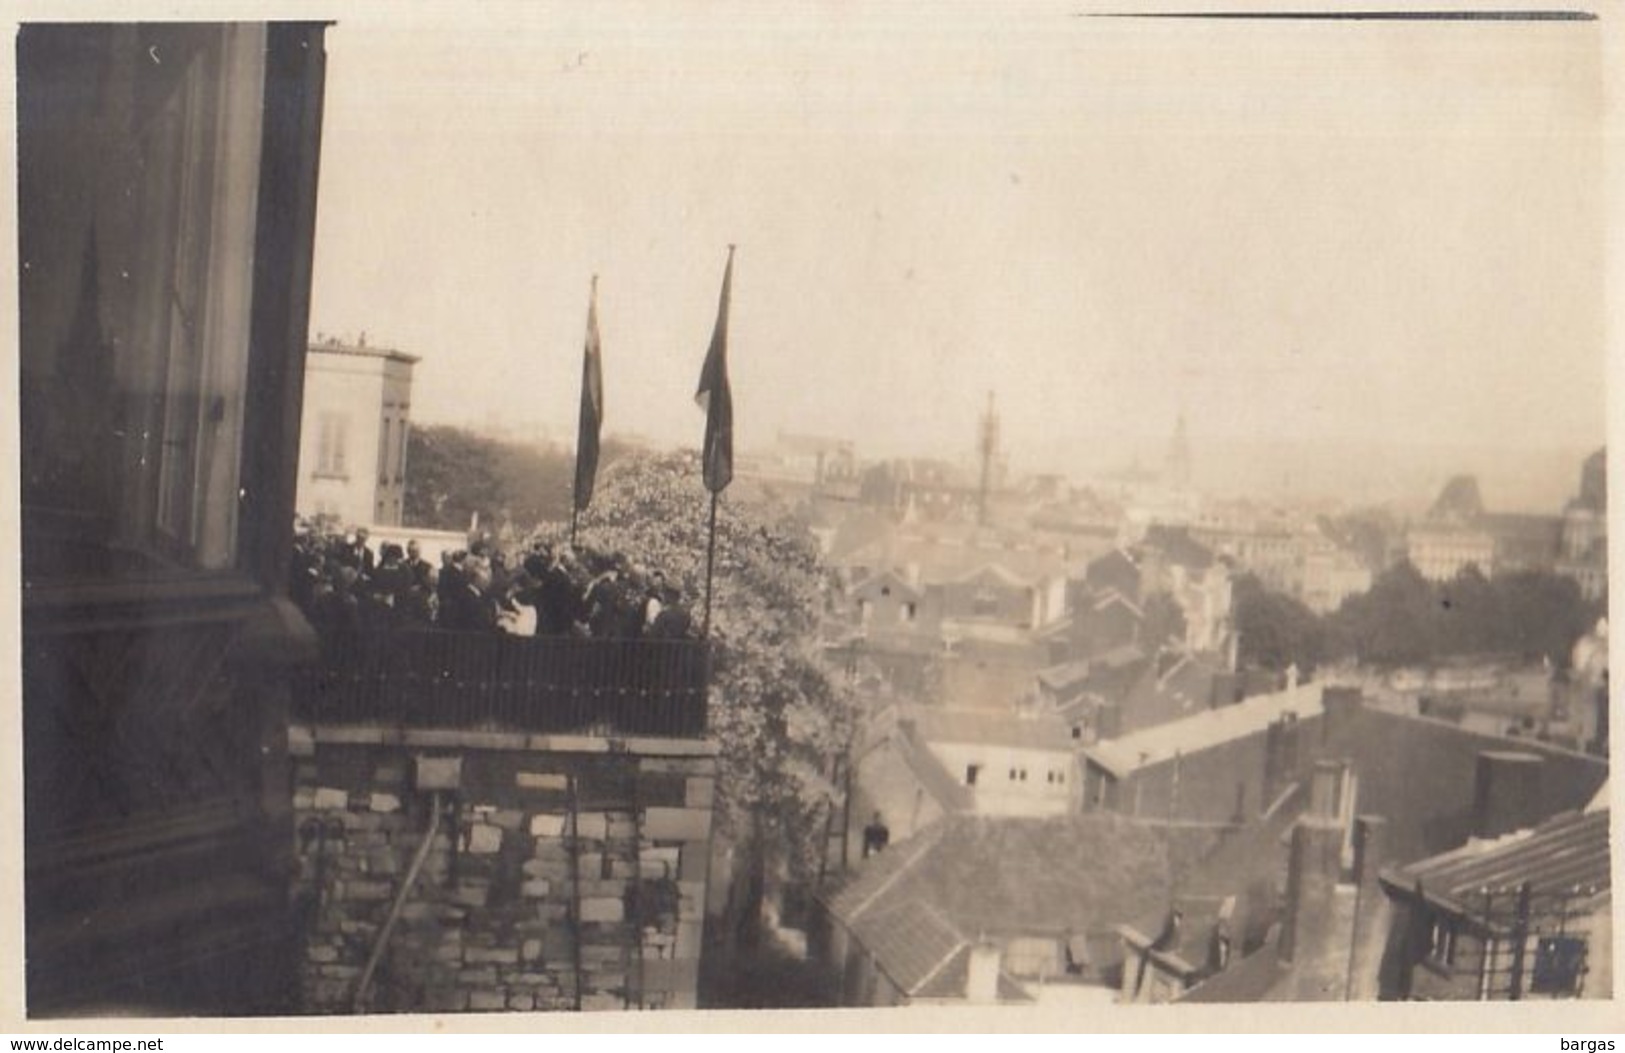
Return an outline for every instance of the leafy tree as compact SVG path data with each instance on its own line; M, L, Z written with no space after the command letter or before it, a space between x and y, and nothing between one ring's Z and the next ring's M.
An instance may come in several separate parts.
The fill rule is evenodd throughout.
M1395 666L1418 663L1442 654L1439 637L1439 621L1435 614L1437 602L1433 587L1409 561L1402 561L1377 577L1368 593L1348 598L1328 621L1333 652L1378 666Z
M1517 652L1527 657L1548 659L1559 668L1567 668L1575 641L1590 631L1605 610L1605 606L1586 603L1576 582L1569 578L1548 572L1529 571L1510 574L1494 581L1505 613L1505 637L1503 649Z
M496 464L496 443L463 429L441 426L425 426L412 429L408 440L406 489L403 512L406 523L438 529L466 529L475 510L488 518L503 502Z
M453 530L466 528L477 511L481 522L496 530L507 526L524 533L540 523L568 519L573 495L574 454L572 450L498 441L458 427L426 426L411 431L407 459L407 485L403 512L407 523L431 528ZM612 437L604 442L600 457L601 471L625 454L626 446Z
M723 495L718 510L711 643L713 657L709 727L720 748L717 793L719 832L746 851L748 900L741 913L748 924L756 920L762 886L769 868L781 867L797 880L816 872L827 794L820 772L849 739L855 712L848 688L823 659L817 632L830 580L812 535L786 509L770 504L740 480ZM678 586L698 623L703 621L708 505L697 454L684 453L628 457L604 472L591 508L580 518L580 540L597 548L620 551Z
M1496 652L1509 649L1512 639L1511 626L1500 589L1473 563L1461 570L1455 578L1436 587L1439 646L1445 654L1462 654Z
M1324 646L1324 631L1319 617L1302 603L1291 597L1268 589L1253 575L1245 574L1235 580L1232 587L1233 619L1239 635L1239 659L1243 665L1281 672L1293 664L1306 676L1322 661Z

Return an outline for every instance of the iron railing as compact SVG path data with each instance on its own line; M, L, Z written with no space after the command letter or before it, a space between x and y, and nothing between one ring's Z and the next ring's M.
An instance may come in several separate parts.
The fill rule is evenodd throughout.
M557 734L568 733L694 738L705 736L708 675L707 651L703 641L520 637L497 633L398 630L349 634L325 640L318 663L295 674L294 709L297 717L316 723L378 724L416 728L498 729Z

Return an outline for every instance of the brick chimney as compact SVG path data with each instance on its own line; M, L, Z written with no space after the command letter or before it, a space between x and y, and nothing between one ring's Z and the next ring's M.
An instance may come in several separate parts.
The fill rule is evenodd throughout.
M1515 751L1483 751L1478 754L1474 790L1473 837L1494 838L1535 825L1540 818L1540 792L1543 761L1539 755Z
M1392 904L1379 884L1379 871L1387 860L1387 822L1382 816L1363 815L1356 818L1354 828L1354 879L1358 888L1349 972L1346 981L1347 999L1351 1001L1376 1001L1380 992L1380 973L1385 946L1392 924Z
M1285 914L1278 952L1283 960L1295 961L1313 954L1325 945L1332 912L1332 895L1340 877L1344 827L1339 818L1344 765L1335 761L1317 761L1311 776L1309 808L1293 828L1289 859Z
M1343 748L1363 707L1363 697L1360 689L1352 687L1326 687L1322 695L1322 716L1321 737L1322 745L1334 750Z

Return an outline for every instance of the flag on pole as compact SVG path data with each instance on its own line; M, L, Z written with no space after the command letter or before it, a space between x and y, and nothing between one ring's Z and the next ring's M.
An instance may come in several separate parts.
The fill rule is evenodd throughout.
M592 280L584 351L574 489L574 509L581 512L587 508L592 497L600 451L600 436L604 411L604 401L600 338L596 313L596 289L597 275Z
M733 417L731 393L727 371L728 320L734 247L730 246L719 302L718 315L696 394L696 402L707 414L703 453L703 477L706 486L714 495L729 486L733 473Z

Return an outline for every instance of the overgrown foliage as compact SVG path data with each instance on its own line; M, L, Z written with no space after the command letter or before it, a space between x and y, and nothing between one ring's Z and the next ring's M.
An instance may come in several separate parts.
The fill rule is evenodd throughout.
M510 526L523 533L539 522L568 520L572 499L574 452L565 447L542 447L493 439L463 428L433 425L414 428L409 437L404 518L410 524L436 529L467 529L475 512L487 530L498 531ZM626 447L612 437L604 442L600 463L607 466L624 454Z
M721 496L718 513L711 637L713 658L710 728L719 745L718 822L732 843L750 845L760 859L782 862L793 879L815 872L827 789L821 775L830 757L842 749L852 728L853 704L848 690L825 664L818 643L818 624L830 583L813 537L793 515L737 483ZM701 485L699 458L690 452L625 458L605 473L592 506L581 518L579 539L596 547L623 552L679 587L698 620L703 620L709 494Z
M1306 672L1325 661L1348 660L1389 668L1467 655L1506 654L1566 667L1574 643L1593 627L1606 610L1606 601L1586 602L1574 580L1546 571L1521 571L1489 578L1472 565L1447 582L1430 582L1404 560L1379 575L1368 592L1348 598L1338 610L1321 618L1292 598L1266 590L1254 577L1244 575L1235 582L1235 621L1240 634L1243 664L1279 670L1293 663Z

